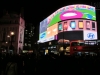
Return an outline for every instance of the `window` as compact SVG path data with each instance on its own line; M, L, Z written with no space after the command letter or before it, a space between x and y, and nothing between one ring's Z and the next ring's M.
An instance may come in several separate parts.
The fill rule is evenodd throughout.
M29 47L31 47L31 44L28 44Z
M24 33L27 34L27 32Z
M31 37L31 35L28 36Z
M27 37L24 38L27 39Z
M15 22L16 24L19 23L16 19Z
M27 46L27 43L25 43L25 46Z

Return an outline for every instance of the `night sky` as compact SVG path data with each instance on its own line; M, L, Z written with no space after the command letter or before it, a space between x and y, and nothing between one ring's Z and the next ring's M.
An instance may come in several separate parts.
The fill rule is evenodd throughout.
M75 1L71 0L73 1L61 0L62 1L58 0L57 1L49 0L51 1L47 0L22 0L24 1L20 0L2 0L4 1L0 2L1 7L0 8L2 9L6 9L10 11L12 11L19 12L21 7L25 8L24 9L24 13L25 21L27 22L31 22L35 24L35 26L39 25L39 22L46 18L47 17L58 9L64 6L66 6L72 4L81 4L79 3L84 4L88 4L90 3L86 3L81 1L82 2Z

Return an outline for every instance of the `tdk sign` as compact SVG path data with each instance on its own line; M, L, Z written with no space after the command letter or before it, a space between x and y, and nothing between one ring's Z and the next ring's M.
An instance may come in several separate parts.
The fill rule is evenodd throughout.
M88 33L87 36L89 39L94 39L95 37L96 36L92 33Z

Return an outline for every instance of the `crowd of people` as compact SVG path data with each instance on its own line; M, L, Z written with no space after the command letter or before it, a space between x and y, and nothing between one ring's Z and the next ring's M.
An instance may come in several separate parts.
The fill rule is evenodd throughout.
M37 55L33 53L29 54L22 54L18 55L4 54L0 54L0 74L3 75L40 75L57 74L72 75L87 75L91 74L94 75L98 75L100 74L99 70L100 66L100 57L99 55L95 56L85 55L79 56L75 55L71 56L67 56L62 54L60 55L56 55L51 53L46 55L42 55L42 54Z

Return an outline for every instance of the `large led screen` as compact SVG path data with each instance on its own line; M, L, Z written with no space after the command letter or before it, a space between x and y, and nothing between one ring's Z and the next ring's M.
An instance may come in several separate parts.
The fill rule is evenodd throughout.
M89 20L79 19L75 19L73 20L69 20L63 21L58 23L58 31L57 40L63 39L70 40L96 40L97 38L97 25L96 21Z
M55 40L55 36L59 35L57 36L59 36L60 32L62 34L64 32L69 33L67 32L72 31L74 33L73 31L84 31L86 30L91 31L95 31L97 32L96 17L95 7L87 5L81 4L77 4L75 5L71 5L63 7L59 9L48 17L42 21L40 22L39 35L39 41L41 41L41 39L43 43L43 40L46 42L46 40L51 40L49 39ZM84 39L84 35L86 34L82 33L84 34L82 35L83 39ZM71 35L73 35L72 32ZM65 35L67 35L66 33Z
M55 35L59 34L58 33L58 23L57 23L49 27L46 26L46 24L43 28L41 25L43 24L40 24L40 28L39 41L41 42L45 42L50 41L55 39ZM41 28L42 28L42 29L41 30Z
M48 24L47 23L47 19L46 19L41 22L40 23L39 33L42 33L46 31L47 29Z
M47 28L47 38L49 38L50 37L58 34L58 23L54 24L54 25Z
M75 19L71 20L66 20L58 23L58 33L66 31L78 31L76 30L81 31L87 30L92 31L96 31L97 33L97 26L96 21L89 20L79 19Z
M48 26L51 26L56 23L60 21L71 19L78 19L76 18L85 19L96 20L95 7L87 5L79 4L75 5L71 5L63 7L59 9L48 17L47 18L48 22Z

